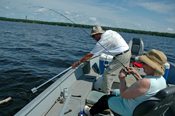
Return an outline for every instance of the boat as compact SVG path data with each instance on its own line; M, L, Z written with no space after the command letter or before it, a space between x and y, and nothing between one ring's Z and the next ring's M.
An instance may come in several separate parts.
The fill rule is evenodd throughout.
M14 115L17 116L71 116L75 116L80 115L81 111L83 111L84 106L87 105L91 106L105 93L103 93L96 89L98 85L98 81L102 76L100 70L104 70L100 62L106 62L101 60L101 56L93 56L92 58L73 69L70 67L64 71L52 78L55 78L61 75L58 79L34 99L18 112ZM148 116L146 115L153 116L175 116L175 80L174 76L175 72L175 64L167 61L167 67L164 75L167 82L167 88L160 91L154 96L150 99L138 105L134 111L133 116ZM141 38L135 38L139 43L138 53L137 55L132 52L131 63L130 65L133 66L134 62L138 62L136 60L140 55L145 54L143 42ZM136 81L135 77L132 75L128 75L126 82L128 87L129 86ZM103 111L105 112L94 116L109 116L113 114L115 115L113 111L107 110ZM117 77L112 85L111 92L115 89L119 88L119 81ZM145 73L143 72L143 68L135 66L135 69L142 75L140 76L145 76ZM134 37L129 44L131 51L134 44ZM36 92L38 88L44 85L43 83L41 86L32 88L32 92ZM139 52L143 52L140 54ZM107 62L110 63L110 61ZM49 80L50 81L53 79Z

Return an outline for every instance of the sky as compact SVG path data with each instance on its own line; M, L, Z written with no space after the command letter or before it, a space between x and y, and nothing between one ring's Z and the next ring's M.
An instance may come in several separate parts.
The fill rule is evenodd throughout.
M72 23L68 19L77 24L93 25L122 28L147 31L162 32L171 33L175 33L175 0L0 0L0 17L14 18L25 19L26 15L28 20L36 20L54 22L65 22ZM62 17L59 13L60 13L66 17ZM67 17L69 19L64 18Z

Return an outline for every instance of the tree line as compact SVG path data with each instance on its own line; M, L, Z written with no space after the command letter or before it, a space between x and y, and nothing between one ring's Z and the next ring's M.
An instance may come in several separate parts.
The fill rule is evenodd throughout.
M17 22L32 23L39 24L52 25L63 26L72 27L87 28L91 28L95 25L88 25L78 24L58 22L50 22L44 21L32 20L18 19L12 18L0 17L0 20L8 21ZM175 34L173 33L168 33L158 32L146 31L138 30L128 29L120 28L108 27L102 26L103 29L106 30L110 29L118 32L134 33L139 34L151 35L156 36L170 37L175 38Z

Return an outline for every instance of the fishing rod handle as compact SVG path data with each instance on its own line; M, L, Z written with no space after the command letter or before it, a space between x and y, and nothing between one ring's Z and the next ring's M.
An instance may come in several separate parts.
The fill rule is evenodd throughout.
M136 74L137 73L132 72L131 73L135 78L137 81L140 80Z
M129 68L125 67L126 68L121 71L122 72L126 75L131 74L134 76L137 81L140 80L138 76L135 74L137 73L131 72L129 74L128 69ZM126 70L125 71L125 69L126 69Z

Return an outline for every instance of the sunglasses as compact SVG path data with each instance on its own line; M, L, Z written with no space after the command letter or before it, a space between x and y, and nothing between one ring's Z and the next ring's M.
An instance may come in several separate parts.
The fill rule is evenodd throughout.
M96 34L92 35L93 39L95 36L96 35L98 34Z

